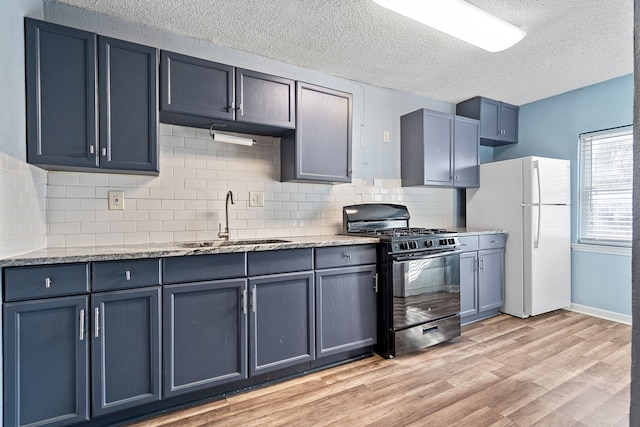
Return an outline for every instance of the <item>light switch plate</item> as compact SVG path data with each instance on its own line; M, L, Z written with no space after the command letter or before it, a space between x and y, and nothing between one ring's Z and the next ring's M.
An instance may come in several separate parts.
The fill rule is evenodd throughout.
M262 192L249 192L249 206L252 207L264 207L264 193Z
M108 192L108 202L109 210L124 210L124 191L113 190Z

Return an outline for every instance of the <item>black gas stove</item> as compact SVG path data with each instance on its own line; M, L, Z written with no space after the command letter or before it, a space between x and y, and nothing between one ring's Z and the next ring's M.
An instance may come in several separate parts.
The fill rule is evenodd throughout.
M343 228L346 235L379 237L378 260L379 288L377 297L378 317L378 331L375 351L384 357L390 358L400 354L411 352L448 340L460 335L459 241L457 236L448 230L440 228L417 228L409 226L410 215L406 206L394 204L362 204L343 207Z

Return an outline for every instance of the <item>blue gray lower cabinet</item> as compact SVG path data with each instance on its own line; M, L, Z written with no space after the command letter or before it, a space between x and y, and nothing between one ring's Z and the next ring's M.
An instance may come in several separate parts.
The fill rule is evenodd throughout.
M161 396L161 387L160 286L149 288L106 292L93 294L91 298L93 322L91 330L92 342L92 415L97 416L160 400Z
M89 357L89 338L87 334L88 295L45 299L4 304L4 425L8 427L34 425L61 426L78 423L89 419L88 383Z
M131 259L86 263L9 267L1 270L4 292L4 426L64 426L90 421L98 426L261 384L371 354L376 331L375 279L375 245L352 246L313 248L146 259Z
M360 266L320 270L315 272L316 300L317 311L316 316L317 331L316 344L318 358L372 345L376 343L376 265Z
M250 337L249 341L250 353L250 375L255 375L292 366L315 359L314 306L314 287L313 272L290 273L249 278L250 298Z
M246 301L244 297L247 280L243 278L163 286L164 396L169 397L247 378Z
M504 280L505 272L504 260L505 242L506 236L502 234L461 236L460 241L464 251L460 256L460 289L461 303L460 312L462 325L497 315L504 302Z

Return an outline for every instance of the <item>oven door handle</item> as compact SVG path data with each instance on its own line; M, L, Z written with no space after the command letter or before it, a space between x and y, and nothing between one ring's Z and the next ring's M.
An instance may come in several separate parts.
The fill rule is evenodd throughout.
M414 255L402 255L394 256L393 259L396 262L416 261L417 260L430 259L444 256L453 255L457 255L463 252L462 250L453 250L449 251L443 251L434 253L424 254L418 254L414 253Z

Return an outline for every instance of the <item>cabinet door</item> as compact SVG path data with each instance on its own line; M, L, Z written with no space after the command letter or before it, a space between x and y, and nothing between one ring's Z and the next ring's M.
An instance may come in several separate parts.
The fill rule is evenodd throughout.
M495 140L501 140L500 113L500 102L489 99L483 98L481 99L480 116L480 137L484 139Z
M375 287L376 265L331 269L316 271L315 275L316 279L316 351L318 357L326 356L354 349L370 346L376 343L376 292Z
M294 129L295 125L295 86L294 81L253 71L241 69L236 69L236 121Z
M164 112L199 116L205 118L234 120L234 80L233 67L171 52L161 51L161 116ZM166 121L171 124L171 119Z
M66 167L75 167L98 168L97 150L96 73L95 65L96 53L96 39L94 34L87 32L27 18L25 22L26 32L26 81L27 103L27 162L49 168L58 169Z
M160 400L161 359L160 336L160 287L92 294L92 307L93 323L91 331L92 339L92 415L100 415Z
M310 361L315 359L314 336L314 313L313 272L305 272L258 277L249 279L251 297L249 353L250 374L255 375Z
M246 287L246 279L227 280L163 286L163 334L164 396L168 397L188 392L212 387L217 385L247 378L246 345L246 298L244 298Z
M158 129L157 108L157 76L158 54L155 48L104 37L99 37L100 148L100 168L136 171L158 172L158 160L157 137Z
M480 311L501 307L504 302L504 249L498 249L496 250L484 250L478 252L479 271L478 272L478 303Z
M296 130L281 140L281 181L291 180L329 182L351 182L352 111L352 95L350 94L305 83L297 82Z
M501 102L500 111L500 118L501 140L507 143L518 143L518 123L519 107Z
M453 116L449 114L434 112L425 110L424 117L424 184L427 185L451 186L453 177L452 168L453 120Z
M460 255L460 314L463 319L462 320L464 323L464 317L478 313L477 275L477 265L478 260L477 256L477 252L465 252Z
M455 124L454 135L454 166L453 183L455 187L464 188L471 188L479 186L479 123L477 120L456 116L454 119Z
M88 399L88 338L86 333L88 296L69 297L4 304L4 426L48 425L63 426L89 420Z

